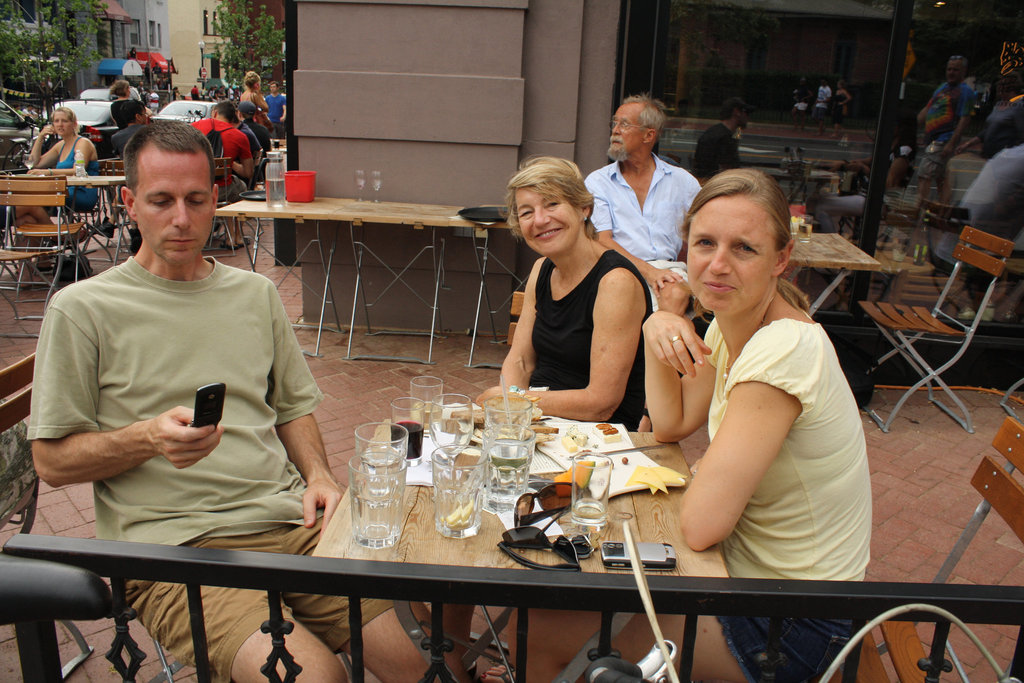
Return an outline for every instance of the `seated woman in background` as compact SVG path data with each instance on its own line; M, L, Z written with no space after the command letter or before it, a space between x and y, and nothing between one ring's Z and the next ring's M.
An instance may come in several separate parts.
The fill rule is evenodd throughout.
M868 179L872 160L871 156L859 159L831 162L824 167L834 173L843 172L851 172L856 174L860 189L859 193L841 196L835 195L826 195L818 198L814 210L814 217L820 226L820 232L837 232L836 223L841 216L861 216L864 212ZM886 179L886 191L894 190L899 191L906 187L913 173L913 163L916 153L917 124L916 115L912 113L904 113L898 121L890 147L889 166Z
M54 109L50 123L43 127L33 144L29 158L32 167L28 174L35 176L70 176L75 174L74 166L76 150L83 153L88 175L99 176L99 166L97 153L93 144L88 138L78 135L78 124L76 115L70 108L61 106ZM98 188L68 187L67 206L73 211L90 211L95 207L98 196ZM41 206L18 206L16 212L16 221L19 225L27 223L44 224L51 222L49 214ZM44 138L55 133L61 141L44 153L40 153Z
M502 375L509 387L547 387L546 391L531 391L545 414L580 420L624 423L628 430L635 430L644 411L643 358L640 342L641 324L652 313L643 278L626 258L600 245L590 218L594 197L588 192L578 168L571 162L549 156L527 161L507 185L508 223L514 234L542 257L535 263L526 285L524 306L509 353L502 366ZM479 403L501 393L498 385L480 394Z
M792 249L787 202L776 182L756 170L727 171L710 180L696 197L683 228L688 244L688 270L698 312L715 312L701 347L690 321L669 311L657 311L644 326L647 400L656 439L667 442L683 439L707 424L711 442L683 499L681 522L689 546L700 551L719 542L731 577L862 581L868 561L871 526L871 491L862 420L828 335L808 316L806 296L783 277ZM761 674L756 655L766 650L768 619L746 617L700 617L693 677L755 682ZM783 636L782 649L789 661L777 672L779 682L803 681L823 672L849 635L849 621L795 619Z

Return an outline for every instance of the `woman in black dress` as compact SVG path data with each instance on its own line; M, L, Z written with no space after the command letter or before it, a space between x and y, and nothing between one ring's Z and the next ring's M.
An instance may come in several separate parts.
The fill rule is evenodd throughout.
M508 183L509 228L542 257L535 263L526 285L524 306L510 350L501 369L507 386L527 389L526 394L538 398L544 414L585 421L623 423L628 430L636 430L644 406L641 324L652 313L643 278L627 259L599 244L590 218L594 201L574 163L551 157L540 157L526 162ZM497 385L478 396L479 403L501 392Z

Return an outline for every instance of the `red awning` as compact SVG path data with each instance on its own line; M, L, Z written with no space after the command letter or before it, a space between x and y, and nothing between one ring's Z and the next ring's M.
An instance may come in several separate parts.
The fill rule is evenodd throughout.
M130 16L116 0L100 0L103 7L103 15L106 20L118 21L130 24L132 20Z
M136 51L136 59L141 65L146 66L147 64L152 68L159 67L160 72L166 74L169 72L169 66L167 61L159 52L155 52Z

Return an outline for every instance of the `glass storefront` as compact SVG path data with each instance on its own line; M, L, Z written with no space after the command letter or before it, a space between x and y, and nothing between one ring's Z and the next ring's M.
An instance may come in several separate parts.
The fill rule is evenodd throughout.
M846 280L820 309L838 318L857 312L856 299L885 300L927 305L934 302L947 278L958 233L966 224L1016 242L1016 250L984 313L981 334L1018 338L1024 318L1024 118L1024 13L1016 0L914 2L912 8L900 2L779 0L770 4L754 0L674 0L668 4L670 22L658 70L664 73L662 97L672 114L658 151L666 158L704 177L737 161L696 151L702 134L723 122L738 140L740 165L761 168L779 180L796 214L812 215L814 230L839 233L882 262L883 271ZM945 312L967 319L978 308L982 290L968 277L966 286L954 292ZM805 269L797 274L799 284L813 296L831 280L833 273ZM906 57L889 62L890 45L904 50ZM875 146L881 130L889 140ZM730 116L749 106L745 117Z

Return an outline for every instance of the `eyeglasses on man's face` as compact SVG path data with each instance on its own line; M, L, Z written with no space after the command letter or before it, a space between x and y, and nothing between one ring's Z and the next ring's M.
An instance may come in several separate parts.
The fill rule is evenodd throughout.
M612 118L610 122L610 130L614 131L616 128L627 129L633 128L642 129L650 128L640 124L635 124L623 119Z

